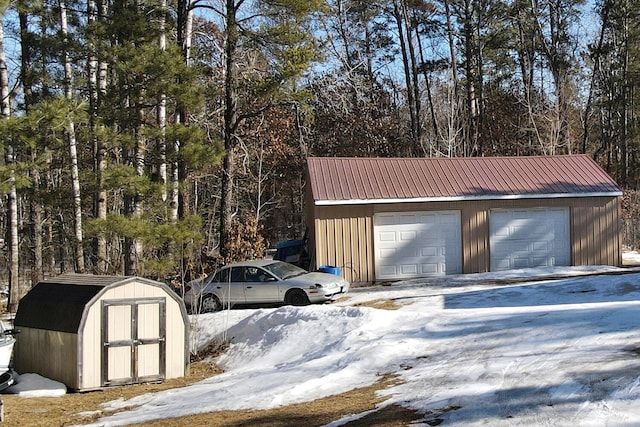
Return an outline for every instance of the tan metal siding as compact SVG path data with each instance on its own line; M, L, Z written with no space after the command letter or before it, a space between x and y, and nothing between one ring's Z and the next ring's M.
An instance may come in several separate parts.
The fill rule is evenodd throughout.
M352 283L367 282L373 281L373 250L372 215L370 207L364 206L349 206L347 207L330 207L316 208L315 229L313 234L315 238L316 266L329 265L340 267L343 277Z
M478 209L478 205L469 203L461 209L463 257L463 273L486 272L489 270L488 258L489 246L488 234L489 236L488 217L486 210Z
M373 246L373 213L381 212L460 210L461 214L463 266L464 273L488 272L490 267L489 238L489 216L492 209L570 207L571 257L573 265L621 265L620 210L620 197L596 197L591 198L567 198L495 200L470 201L337 206L316 206L312 209L313 225L310 241L315 249L317 265L329 264L341 267L345 278L353 283L366 283L375 281Z
M572 242L573 264L578 265L621 265L620 213L620 203L618 198L606 200L594 201L590 204L586 203L578 203L572 210Z

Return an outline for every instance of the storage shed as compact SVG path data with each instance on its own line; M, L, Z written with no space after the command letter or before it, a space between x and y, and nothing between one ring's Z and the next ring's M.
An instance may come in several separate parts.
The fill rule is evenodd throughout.
M307 192L306 201L309 248L315 266L326 264L341 267L344 277L353 283L365 283L458 273L474 273L543 266L592 265L621 265L621 237L620 214L622 190L587 154L531 157L436 158L308 158Z
M160 381L185 376L189 370L188 319L183 301L164 283L137 277L84 275L70 274L48 279L39 283L20 301L14 324L21 332L14 350L15 368L18 373L36 373L65 384L69 389L79 391L103 388L108 386Z

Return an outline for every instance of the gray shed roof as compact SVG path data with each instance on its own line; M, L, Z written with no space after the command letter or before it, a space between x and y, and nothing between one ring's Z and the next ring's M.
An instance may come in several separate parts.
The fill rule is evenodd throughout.
M312 157L307 160L312 195L315 205L332 205L351 204L494 199L617 196L623 194L615 182L596 162L586 155L560 155L556 156L447 158L326 158Z
M151 284L165 286L164 284L147 279L133 276L108 276L81 274L66 274L42 281L30 290L20 301L14 322L15 327L25 327L74 333L78 332L86 306L90 301L107 288L114 286L119 286L134 281L140 281Z

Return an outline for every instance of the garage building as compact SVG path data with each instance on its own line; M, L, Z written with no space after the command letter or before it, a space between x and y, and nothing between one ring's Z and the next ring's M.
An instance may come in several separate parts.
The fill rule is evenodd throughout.
M546 266L591 265L621 265L621 240L620 213L622 192L615 182L587 154L532 157L428 158L309 158L307 162L307 223L309 227L309 247L315 265L339 265L345 278L353 283L366 283L459 273L473 273Z

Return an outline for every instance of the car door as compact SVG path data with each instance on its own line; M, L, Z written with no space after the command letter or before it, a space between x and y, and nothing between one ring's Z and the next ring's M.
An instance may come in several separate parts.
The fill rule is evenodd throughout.
M212 283L215 289L216 294L220 297L223 303L240 304L245 303L244 286L244 274L243 267L229 267L221 270L216 275Z
M262 303L279 302L284 299L279 294L279 282L275 277L263 269L256 267L245 267L245 295L247 303Z

